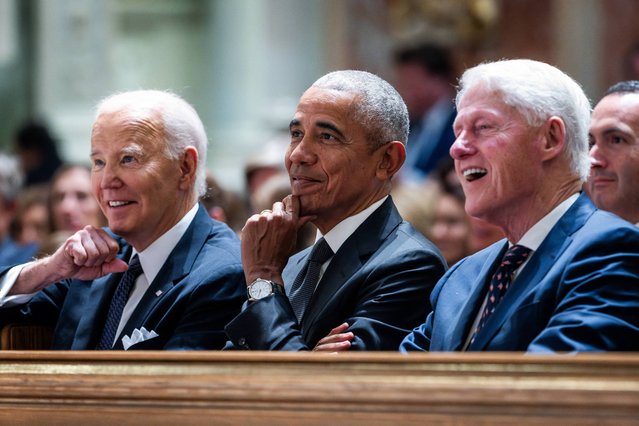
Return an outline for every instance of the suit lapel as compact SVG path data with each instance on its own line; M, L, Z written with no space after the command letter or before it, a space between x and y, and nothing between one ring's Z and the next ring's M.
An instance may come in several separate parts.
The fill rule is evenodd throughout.
M115 342L114 349L123 349L121 338L126 335L130 336L134 329L144 326L146 320L156 306L172 288L188 275L191 270L199 252L210 236L212 224L210 218L204 209L200 206L194 220L171 253L133 312Z
M346 281L356 274L363 264L367 262L370 256L379 249L382 243L395 228L401 223L402 219L392 201L390 196L386 201L366 219L344 243L333 257L320 281L307 309L302 322L302 328L309 330L318 318L320 314L330 301L335 296Z
M560 256L569 247L573 240L572 235L583 226L587 220L595 212L595 207L584 193L577 200L555 225L526 265L520 272L516 279L485 325L482 331L478 334L472 347L473 350L483 350L505 323L522 304L528 293L539 285Z
M505 239L488 248L485 260L478 269L474 269L466 277L469 283L468 292L468 297L462 307L452 333L449 337L445 336L441 339L444 346L441 350L450 351L456 351L461 350L471 330L470 329L476 317L486 295L487 283L507 249L508 243Z

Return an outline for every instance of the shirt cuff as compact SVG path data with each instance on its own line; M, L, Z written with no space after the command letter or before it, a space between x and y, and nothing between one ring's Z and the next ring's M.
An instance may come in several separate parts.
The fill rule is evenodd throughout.
M35 294L17 295L13 295L7 296L7 295L15 283L21 271L28 264L21 264L23 265L18 265L10 269L0 279L0 307L9 307L23 304L29 301Z

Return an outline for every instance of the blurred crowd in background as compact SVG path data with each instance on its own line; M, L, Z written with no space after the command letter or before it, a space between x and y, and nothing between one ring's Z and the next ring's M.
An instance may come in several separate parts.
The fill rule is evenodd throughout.
M361 68L388 75L408 106L411 122L407 161L394 183L393 198L403 216L439 247L450 265L501 238L499 230L467 215L464 209L464 198L448 150L454 139L452 124L455 114L453 99L457 78L465 67L494 55L531 58L565 63L588 76L581 65L591 57L605 58L625 52L622 62L602 61L601 70L588 70L602 78L597 85L605 88L611 81L639 78L639 44L632 45L632 36L617 18L631 15L639 7L635 1L583 2L464 0L447 2L423 0L359 1L306 4L304 10L327 10L344 16L344 22L324 16L313 17L312 22L330 22L318 33L329 34L325 50L310 45L303 64L283 64L275 57L272 66L289 68L324 61L326 66ZM11 140L0 144L0 255L4 263L17 263L50 253L73 232L87 225L105 225L105 220L91 192L90 168L88 163L66 163L61 147L75 146L57 138L44 122L29 122L16 128ZM289 140L288 131L283 131L260 142L243 164L243 184L228 189L215 178L220 170L210 169L207 194L202 200L212 218L228 223L239 235L248 216L268 208L291 191L283 159ZM216 74L222 70L230 71L227 76L244 76L231 62L234 49L217 49L219 61L204 62L203 75L220 82L214 87L222 109L251 111L247 95L255 92L247 81L246 87L234 88ZM589 35L590 27L581 22L572 23L569 18L589 19L588 12L602 10L598 34L604 34L600 53L584 39L580 45L594 54L569 56L571 43L584 31ZM234 10L230 3L214 2L205 7L195 2L186 2L183 10L208 11L214 27L224 34L226 27L214 18ZM90 33L91 26L81 25L101 2L91 2L94 6L63 11L76 26L68 29L68 36L75 40L73 31ZM214 127L208 131L214 135L218 167L234 163L223 156L234 149L233 143L221 143ZM306 87L309 69L297 69L282 77L282 85ZM109 10L137 18L144 5L115 0ZM309 223L299 234L298 249L313 243L315 231ZM379 35L387 31L397 40L413 40L391 50ZM24 23L34 20L26 4L8 1L0 4L11 4L22 13ZM293 42L276 28L262 28L277 40ZM244 131L222 113L218 125L225 123L236 133ZM137 36L138 26L123 25L117 29ZM182 70L178 65L195 70L194 64L176 61L175 72ZM20 57L31 58L31 49L17 49ZM244 11L258 10L247 2L237 7ZM269 20L287 18L268 15L270 10L260 10ZM40 8L43 16L52 3L42 2ZM196 97L208 93L194 88L191 94ZM151 28L162 25L159 12ZM236 18L245 23L252 15L243 14ZM622 32L627 42L621 45L616 38ZM215 43L227 43L223 37L213 37ZM593 82L575 75L587 87ZM85 149L80 158L88 158L88 140ZM289 123L281 121L275 128L286 128ZM389 49L391 57L378 58ZM178 4L164 1L164 8ZM265 91L269 106L276 109ZM21 37L24 42L33 42L30 37ZM266 75L269 71L266 66L259 69ZM583 8L571 10L577 3ZM618 67L624 76L614 73ZM300 44L315 39L301 39ZM189 20L185 28L195 25ZM290 78L299 74L299 81Z

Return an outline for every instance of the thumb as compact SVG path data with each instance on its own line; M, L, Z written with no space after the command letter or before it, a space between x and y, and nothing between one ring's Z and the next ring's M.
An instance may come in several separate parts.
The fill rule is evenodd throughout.
M113 273L125 272L128 268L128 264L121 259L116 258L110 262L102 264L102 270L104 274Z

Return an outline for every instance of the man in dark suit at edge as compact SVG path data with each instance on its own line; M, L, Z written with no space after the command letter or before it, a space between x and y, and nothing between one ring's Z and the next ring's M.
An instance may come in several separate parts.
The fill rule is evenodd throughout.
M389 195L392 178L404 163L409 114L401 97L387 82L372 74L360 71L337 71L320 78L302 95L290 127L291 141L285 159L292 186L292 195L247 221L242 233L242 257L248 288L249 300L243 311L225 328L231 341L227 346L242 349L271 350L333 350L332 339L348 326L355 337L352 341L340 342L354 350L394 350L405 334L425 317L429 310L428 297L434 284L445 270L445 263L438 250L409 224L401 219ZM318 238L314 246L290 258L297 230L309 220L318 228Z
M190 105L174 94L158 91L133 91L112 96L100 102L91 135L92 190L109 222L109 230L88 226L74 234L51 257L0 271L0 319L2 323L17 321L33 321L55 326L53 349L220 349L226 340L222 327L239 311L245 292L238 239L225 224L211 220L204 209L198 205L198 197L205 192L205 165L207 138L199 117Z

